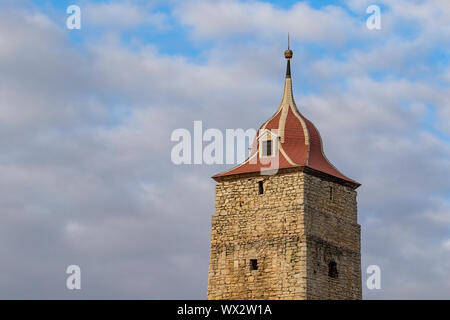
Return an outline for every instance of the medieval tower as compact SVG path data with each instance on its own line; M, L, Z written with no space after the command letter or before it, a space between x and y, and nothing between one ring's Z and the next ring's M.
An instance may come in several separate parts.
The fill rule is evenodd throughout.
M314 125L299 112L293 98L290 65L292 51L288 49L285 53L287 66L283 97L280 106L273 116L262 125L253 143L250 157L242 164L228 171L214 176L216 182L215 213L212 217L210 260L207 299L361 299L360 226L357 222L356 188L361 185L339 172L324 155L320 134Z

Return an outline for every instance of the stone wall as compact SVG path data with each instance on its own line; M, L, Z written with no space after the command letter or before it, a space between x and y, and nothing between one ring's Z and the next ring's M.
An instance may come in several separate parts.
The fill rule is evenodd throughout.
M309 174L305 174L305 231L307 242L307 299L361 299L361 276L360 253L360 227L357 223L357 215L356 192L348 186L344 186L337 183L324 180ZM332 261L337 264L338 278L328 276L329 265ZM330 197L330 186L332 190L332 197Z
M208 285L208 299L295 299L358 298L356 283L360 286L359 241L359 227L356 223L356 193L351 188L318 178L301 171L293 171L270 176L245 175L217 182L216 186L215 213L212 218L210 262ZM335 279L328 276L328 262L331 258L338 261L339 278ZM263 181L264 193L259 195L258 181ZM252 270L250 259L257 259L257 270ZM329 199L329 186L333 186L333 200Z

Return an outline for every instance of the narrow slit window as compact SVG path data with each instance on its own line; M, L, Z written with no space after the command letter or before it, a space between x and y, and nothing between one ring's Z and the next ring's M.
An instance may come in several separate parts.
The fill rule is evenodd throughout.
M330 200L334 200L333 188L331 185L329 188L329 198Z
M332 261L331 260L328 266L328 276L332 278L338 278L338 273L337 266L336 262Z
M264 192L264 190L263 181L259 181L258 184L259 190L259 194L263 194Z
M272 156L273 152L272 144L272 140L264 140L262 144L262 150L263 156Z
M258 263L257 259L250 259L250 269L253 270L258 270Z

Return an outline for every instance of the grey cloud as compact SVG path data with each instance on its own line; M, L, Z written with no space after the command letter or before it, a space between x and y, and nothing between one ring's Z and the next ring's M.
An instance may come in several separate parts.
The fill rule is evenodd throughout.
M224 0L212 2L201 0L197 0L183 3L175 8L175 13L181 22L194 28L194 36L198 38L235 37L253 35L273 40L286 35L287 30L291 31L299 41L304 41L339 46L347 42L353 37L360 37L362 28L352 21L344 10L339 7L330 5L321 10L317 10L301 2L295 4L288 10L279 8L272 4L260 2L244 2Z
M155 10L154 5L151 1L133 1L115 1L110 3L93 3L85 2L82 6L83 20L87 26L102 26L109 29L117 29L122 30L128 28L133 28L144 25L162 30L170 27L167 15L161 12Z
M243 45L223 42L205 53L205 63L195 63L183 58L160 55L157 48L149 45L131 51L108 39L75 49L49 18L34 11L0 12L0 47L0 119L1 123L0 188L0 255L5 258L0 275L0 298L204 298L206 294L210 217L213 212L214 184L209 176L222 170L224 166L174 166L170 161L170 134L174 128L192 128L192 120L203 120L204 126L221 128L256 127L274 112L281 99L284 62L276 40L271 39ZM448 230L450 153L448 142L431 134L421 125L426 103L432 102L441 106L448 98L443 89L425 82L414 83L405 79L372 80L363 66L377 57L369 54L355 63L330 60L324 64L333 66L332 73L314 73L318 60L299 50L292 61L297 104L302 112L316 124L322 135L327 156L341 171L363 183L359 191L359 216L362 227L363 265L378 264L382 267L382 291L364 291L365 298L442 298L448 296L449 283L444 278L450 262L445 244L450 237ZM65 289L65 268L70 264L80 264L83 276L82 292L70 292ZM301 89L306 80L320 87L320 92L304 95ZM401 60L408 50L393 47L389 49ZM345 86L337 89L334 80L346 76ZM253 52L250 57L240 52Z

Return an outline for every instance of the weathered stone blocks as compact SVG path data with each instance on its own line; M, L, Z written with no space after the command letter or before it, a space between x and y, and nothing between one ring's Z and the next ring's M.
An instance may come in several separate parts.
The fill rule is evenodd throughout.
M215 213L212 218L210 262L208 285L208 299L361 299L360 248L360 227L357 223L356 193L350 186L322 175L315 175L304 170L287 170L271 176L262 176L250 174L229 177L219 180L216 186ZM330 262L336 263L337 277L330 277L329 272ZM259 195L258 181L263 181L264 193ZM252 270L251 259L257 259L257 270Z

